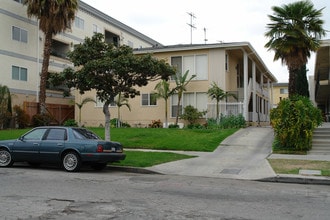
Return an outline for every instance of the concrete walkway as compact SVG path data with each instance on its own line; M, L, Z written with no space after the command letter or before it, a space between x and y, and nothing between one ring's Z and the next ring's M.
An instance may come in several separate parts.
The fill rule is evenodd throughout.
M165 174L172 174L192 176L215 177L225 178L244 179L254 180L266 178L275 177L276 175L266 159L271 153L271 149L273 138L273 130L269 127L247 127L249 128L241 129L223 141L221 145L213 152L208 153L202 152L198 153L198 158L187 159L163 164L148 168L148 170ZM190 154L187 152L182 152L185 154Z

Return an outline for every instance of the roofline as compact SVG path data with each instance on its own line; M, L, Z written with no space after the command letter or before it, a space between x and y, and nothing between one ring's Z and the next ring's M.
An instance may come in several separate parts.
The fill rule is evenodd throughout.
M135 49L134 52L136 54L141 54L152 53L150 54L165 52L171 52L184 51L191 50L212 49L222 48L235 49L241 49L247 53L250 58L253 54L255 57L260 63L264 68L266 70L262 73L265 73L271 78L273 82L278 82L276 78L269 70L263 61L255 50L249 42L233 42L229 43L225 43L207 44L181 44L177 45L161 46L152 47Z
M117 27L120 29L124 30L129 33L142 40L143 41L155 46L159 45L163 45L162 44L141 33L130 27L119 21L100 11L84 2L80 0L79 1L79 9L88 13L96 17L97 18Z

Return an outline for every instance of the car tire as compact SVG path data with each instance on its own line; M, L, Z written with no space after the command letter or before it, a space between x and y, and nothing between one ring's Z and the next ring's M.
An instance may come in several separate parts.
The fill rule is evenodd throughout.
M107 163L94 163L96 164L92 164L91 167L93 169L99 171L103 170L107 165Z
M13 165L14 161L12 159L11 155L9 151L5 149L0 149L0 167L9 167Z
M81 166L81 160L79 156L76 152L72 151L65 153L63 157L62 158L62 165L65 170L69 172L76 172L80 170Z

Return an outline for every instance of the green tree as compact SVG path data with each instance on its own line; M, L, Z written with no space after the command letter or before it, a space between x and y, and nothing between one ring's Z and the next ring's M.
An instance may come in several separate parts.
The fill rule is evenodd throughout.
M207 111L203 111L201 112L197 110L199 109L192 107L194 106L189 105L184 108L184 112L180 117L183 119L188 121L190 125L191 125L195 124L197 120L203 116L206 112Z
M174 91L177 93L178 97L177 110L176 115L175 126L176 124L177 126L180 113L180 106L183 94L186 89L187 85L189 84L192 79L196 77L196 75L191 75L189 79L188 78L189 70L187 70L184 75L174 75L174 79L176 84L176 86L173 91Z
M30 17L36 17L39 21L39 28L44 34L44 40L43 57L42 68L40 78L39 104L40 108L40 114L46 114L46 87L48 72L49 61L52 43L52 37L57 34L65 30L72 25L71 24L75 17L75 14L78 8L78 0L24 0L24 4L27 5L27 15Z
M117 113L118 117L116 125L117 127L121 127L121 118L120 109L122 106L126 106L129 110L130 112L131 110L131 108L129 103L128 102L128 98L124 97L121 92L116 96L116 97L114 101L117 107Z
M78 120L79 126L81 126L81 110L84 105L90 102L92 102L96 103L96 101L92 98L88 97L84 97L86 98L82 98L84 99L80 101L82 102L78 103L76 102L75 104L78 108L79 109L79 113Z
M11 100L11 96L10 91L8 87L4 85L2 86L0 83L0 128L8 127L12 113Z
M218 121L219 117L219 102L224 99L228 100L227 99L227 98L232 97L237 100L238 99L236 95L232 93L226 92L219 87L215 82L213 82L207 92L207 93L212 100L216 100L216 118Z
M326 32L323 28L324 21L320 19L322 15L323 8L319 10L314 9L314 5L310 1L306 0L307 1L299 1L285 5L281 7L275 6L272 7L273 15L267 15L272 22L266 25L268 30L265 35L269 40L265 45L266 48L275 52L274 61L281 59L282 63L287 65L289 73L289 97L297 94L296 89L296 77L300 70L307 62L312 50L314 53L320 46L320 41L321 37L326 35Z
M120 93L126 97L134 98L137 95L139 95L138 87L146 86L149 81L162 79L166 79L175 73L173 68L163 60L158 60L149 54L138 56L133 54L133 49L125 45L117 47L111 44L105 43L103 34L97 33L91 38L85 38L84 42L76 46L74 50L68 55L71 60L77 68L76 71L70 68L64 70L64 74L69 87L75 87L82 93L95 89L97 96L103 103L103 112L105 116L105 139L110 141L110 114L109 107L110 103L114 102L114 98Z
M163 98L165 102L165 112L164 110L165 116L165 128L169 127L168 126L168 100L170 96L174 93L174 92L175 91L170 89L170 85L168 81L169 80L162 80L155 86L156 94L157 98Z

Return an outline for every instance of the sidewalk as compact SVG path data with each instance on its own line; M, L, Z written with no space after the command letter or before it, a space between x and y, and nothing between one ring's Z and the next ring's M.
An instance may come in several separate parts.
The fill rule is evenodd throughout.
M330 184L330 178L328 177L305 175L276 175L266 158L277 159L292 159L315 160L321 160L330 161L330 155L287 155L271 154L272 148L271 148L274 137L272 127L250 127L241 129L234 134L224 140L214 152L183 152L173 151L177 153L199 156L195 158L176 161L158 165L144 169L143 172L177 175L197 176L206 177L226 178L265 181L293 183L299 183Z

